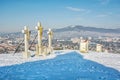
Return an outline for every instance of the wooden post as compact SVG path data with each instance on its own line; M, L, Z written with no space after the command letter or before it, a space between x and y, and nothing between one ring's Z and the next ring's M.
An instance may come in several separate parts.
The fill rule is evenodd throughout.
M38 44L36 44L36 54L34 55L39 56L39 51Z

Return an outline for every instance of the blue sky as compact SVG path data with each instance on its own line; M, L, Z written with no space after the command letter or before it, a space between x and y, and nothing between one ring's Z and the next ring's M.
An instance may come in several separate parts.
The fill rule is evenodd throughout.
M38 21L40 21L45 29L52 28L58 28L65 27L71 25L79 25L95 27L104 28L120 28L120 0L0 0L0 32L14 32L21 31L26 24L27 27L28 25L30 29L35 30L35 26L36 26Z

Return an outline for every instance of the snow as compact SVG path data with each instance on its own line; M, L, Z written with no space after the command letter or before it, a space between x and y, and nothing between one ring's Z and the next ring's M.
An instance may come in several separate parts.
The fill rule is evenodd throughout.
M0 80L120 80L120 59L120 55L118 54L100 53L91 52L89 53L81 53L77 51L53 51L55 52L50 55L46 56L35 57L31 57L27 59L23 59L22 56L22 54L20 53L15 54L14 56L10 54L0 54Z
M24 59L22 55L22 53L16 53L15 55L9 54L0 54L0 66L8 66L16 64L21 64L27 62L31 62L35 61L40 60L52 59L53 58L57 56L54 54L52 54L48 56L38 56L40 57L36 56L30 57L28 59Z
M86 59L94 61L104 65L110 67L117 69L119 72L120 70L120 54L108 53L101 52L101 53L94 52L90 52L87 54L82 53L81 55L83 55L84 59Z

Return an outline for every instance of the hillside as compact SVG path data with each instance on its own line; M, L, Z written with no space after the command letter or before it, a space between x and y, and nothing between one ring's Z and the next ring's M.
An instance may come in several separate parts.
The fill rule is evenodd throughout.
M91 31L95 32L106 33L120 33L120 29L111 29L99 28L91 27L87 27L79 25L77 25L73 27L69 26L64 28L56 29L54 29L55 32L59 32L72 31L90 31L93 32Z
M78 25L77 25L73 27L69 26L64 28L56 29L53 30L55 34L55 37L58 38L67 38L78 37L83 36L88 37L89 36L94 37L103 36L116 37L114 36L119 37L120 35L120 29L108 29L100 28L90 27L86 27Z
M57 29L52 29L54 33L54 38L57 39L68 39L76 37L84 36L85 37L90 37L88 36L95 37L101 36L116 37L120 37L120 28L118 29L106 29L102 28L88 27L77 25L73 27L71 26L66 27ZM0 36L4 36L15 37L13 38L21 36L22 38L23 34L20 32L16 32L14 33L0 33ZM36 35L37 33L37 31L36 30L32 30L31 33L32 35ZM47 30L44 30L43 35L45 37L47 37Z

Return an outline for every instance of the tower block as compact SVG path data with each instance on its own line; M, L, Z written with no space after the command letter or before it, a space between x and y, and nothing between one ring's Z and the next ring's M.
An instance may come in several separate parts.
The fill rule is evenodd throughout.
M28 28L28 26L27 28L25 25L24 30L22 30L22 33L24 33L24 38L25 50L23 54L23 58L27 58L30 57L30 52L28 52L29 43L30 37L30 32Z
M36 50L39 50L35 52L39 52L36 54L40 55L44 55L42 53L42 40L43 28L40 22L38 22L38 24L36 28L38 31L38 49Z
M98 52L102 52L102 45L100 44L96 44L96 51Z
M88 40L80 40L80 52L85 53L89 52L88 51L88 44L89 46Z
M47 33L48 35L48 50L49 52L47 53L51 53L52 51L52 43L53 33L50 28Z

